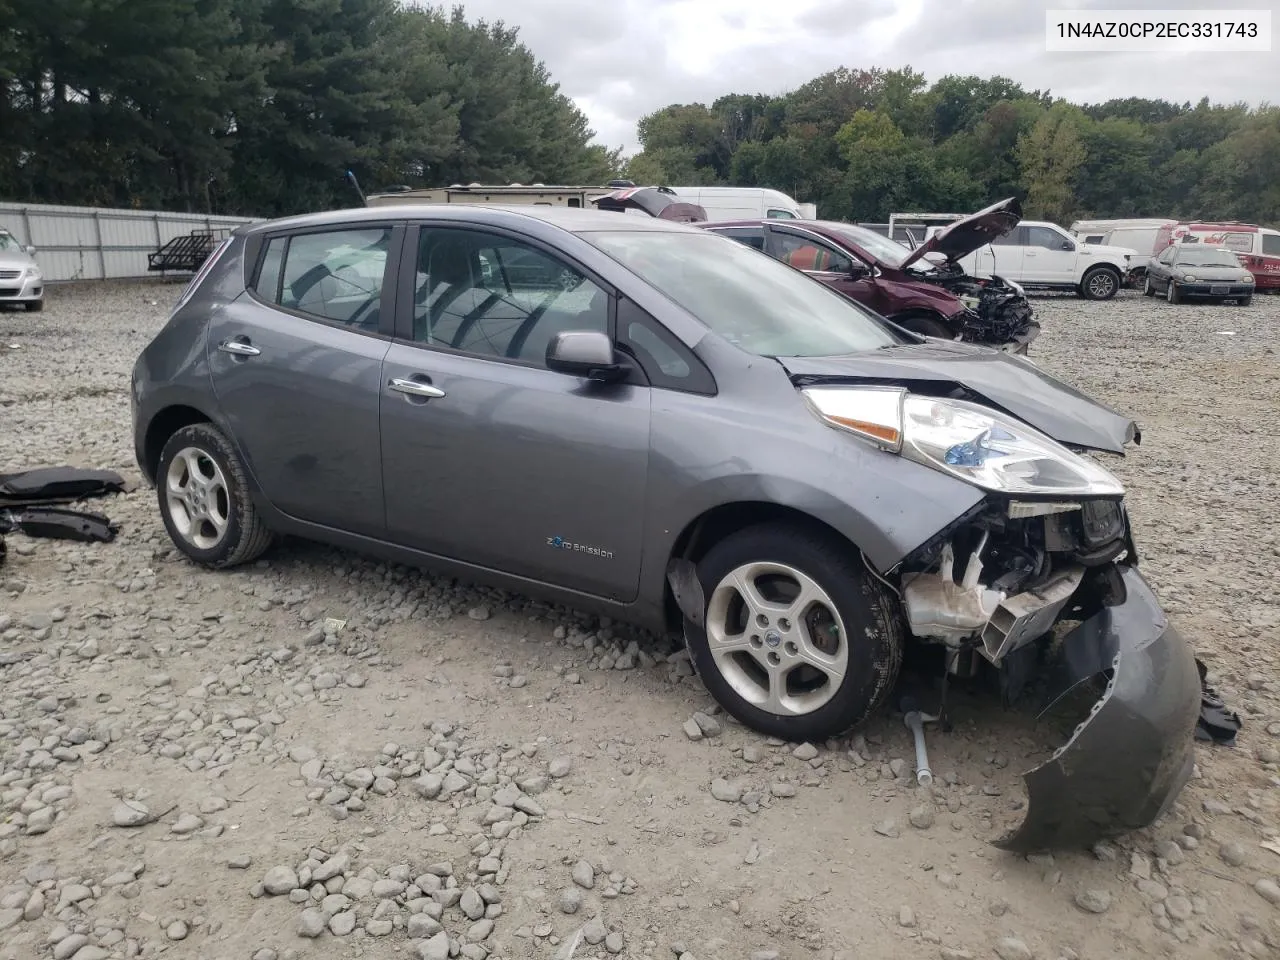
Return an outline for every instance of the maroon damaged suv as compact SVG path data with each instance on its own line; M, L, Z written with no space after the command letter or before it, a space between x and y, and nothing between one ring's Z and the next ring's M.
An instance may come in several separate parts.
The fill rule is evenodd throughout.
M993 345L1023 355L1041 329L1021 288L998 277L977 278L966 275L957 262L964 256L1014 229L1021 219L1021 209L1016 197L994 205L949 225L914 250L865 228L834 221L750 220L701 223L697 225L747 244L805 272L910 331L928 336Z

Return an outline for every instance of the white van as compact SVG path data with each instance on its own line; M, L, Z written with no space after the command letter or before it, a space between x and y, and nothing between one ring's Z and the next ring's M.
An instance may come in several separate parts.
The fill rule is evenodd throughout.
M702 206L710 221L749 219L816 219L816 207L812 207L812 217L806 217L806 211L791 197L779 191L766 188L728 187L671 187L675 194L684 201Z
M1072 223L1071 232L1084 243L1094 245L1107 245L1136 249L1141 259L1161 253L1161 249L1156 249L1158 236L1162 229L1178 222L1172 218L1131 218L1133 219L1081 220ZM1145 270L1144 262L1138 265Z

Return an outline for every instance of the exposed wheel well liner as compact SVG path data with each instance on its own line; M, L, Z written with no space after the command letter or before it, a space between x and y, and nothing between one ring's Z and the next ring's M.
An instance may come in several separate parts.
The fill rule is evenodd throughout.
M674 541L668 560L684 559L696 564L713 545L736 531L765 522L778 521L790 523L800 528L838 537L855 550L861 549L839 530L801 510L768 501L745 501L725 504L709 509L688 523ZM669 630L682 637L684 633L682 615L669 582L664 591L664 622Z
M148 426L144 443L145 466L149 477L154 479L161 453L166 442L179 429L200 422L212 422L212 418L192 406L176 405L165 408L157 413Z

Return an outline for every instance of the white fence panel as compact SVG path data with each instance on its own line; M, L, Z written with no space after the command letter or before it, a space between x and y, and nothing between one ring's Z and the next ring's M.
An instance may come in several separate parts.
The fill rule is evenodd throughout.
M229 231L244 223L255 222L255 218L216 216L189 213L0 202L0 223L22 242L37 247L36 258L46 279L52 281L129 278L159 275L148 270L148 256L170 240L196 230Z

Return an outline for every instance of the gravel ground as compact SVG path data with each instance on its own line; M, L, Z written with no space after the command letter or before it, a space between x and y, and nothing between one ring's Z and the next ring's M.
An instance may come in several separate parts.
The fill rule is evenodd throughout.
M1038 298L1045 331L1032 350L1039 363L1141 421L1145 442L1122 465L1148 575L1246 723L1235 749L1198 744L1198 774L1172 813L1153 829L1086 851L1018 858L986 842L1022 801L1019 777L1041 745L1022 719L972 699L957 699L955 732L929 734L935 788L914 787L909 737L899 717L885 716L848 742L796 745L761 739L717 711L681 656L624 626L315 545L286 542L249 569L211 574L177 557L164 534L150 488L92 503L122 525L114 544L83 545L12 537L0 578L0 957L88 960L163 955L207 960L364 957L463 958L949 958L1272 957L1280 947L1280 832L1275 570L1280 554L1277 496L1280 298L1260 298L1251 306L1172 306L1127 292L1111 303ZM59 464L111 467L135 479L126 392L131 363L179 292L174 284L136 283L52 289L44 314L0 313L0 470Z

